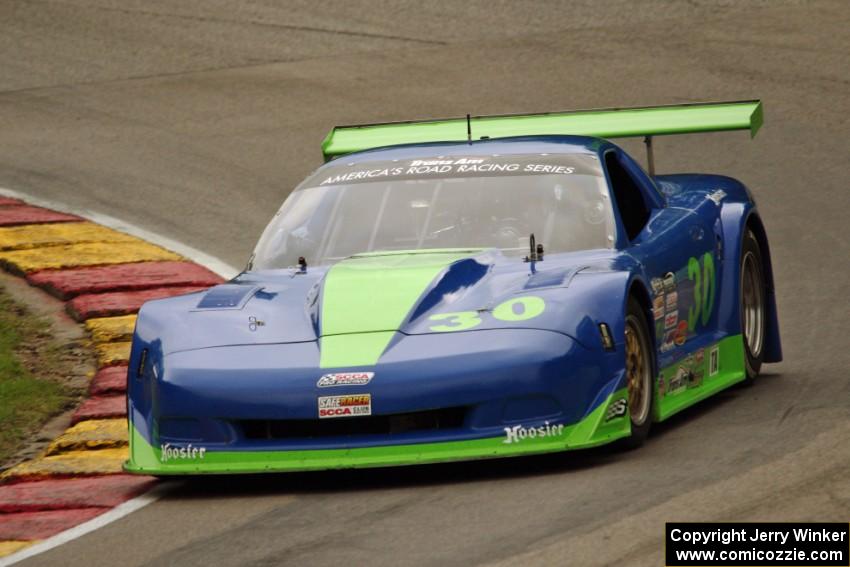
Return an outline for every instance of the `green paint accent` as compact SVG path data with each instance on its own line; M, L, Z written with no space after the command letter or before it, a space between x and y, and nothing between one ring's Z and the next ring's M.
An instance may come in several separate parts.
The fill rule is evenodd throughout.
M542 298L535 296L524 296L505 301L495 308L492 313L493 317L502 321L525 321L536 317L543 313L545 309L545 303ZM522 312L518 314L514 312L514 304L522 304Z
M525 115L477 116L470 119L472 136L475 141L484 137L496 138L530 135L581 135L609 138L695 133L749 129L751 137L755 136L763 121L763 108L759 100L630 108L587 110ZM468 139L466 118L447 119L336 127L323 140L322 149L326 160L342 155L367 149L402 144L436 142L464 142Z
M130 460L125 465L125 470L131 473L165 475L234 473L280 472L410 465L463 460L507 457L594 447L630 435L630 422L621 418L604 423L605 412L612 401L624 397L625 389L615 393L578 423L566 427L560 436L531 438L508 444L505 435L476 440L345 449L295 451L222 451L208 450L203 458L160 461L161 449L150 446L131 424ZM537 425L540 421L528 423Z
M394 335L395 331L380 331L375 332L325 336L320 338L320 347L321 353L320 368L329 368L367 366L375 365Z
M137 430L131 420L128 419L129 425L129 445L130 461L141 467L150 469L159 466L160 460L160 450L152 447Z
M707 325L710 319L714 304L716 283L715 276L715 270L713 254L710 252L705 252L703 259L703 274L704 278L702 303L703 307L702 311L701 322L703 326Z
M701 272L699 263L696 258L692 257L688 261L687 272L688 270L688 279L694 282L694 304L688 308L688 327L689 331L694 331L698 320L701 307Z
M482 322L477 311L465 311L463 312L442 313L431 315L428 319L432 321L446 321L446 324L432 326L428 329L434 332L448 332L466 330L471 329L479 325Z
M715 296L715 272L713 254L707 251L702 257L702 267L697 259L693 257L689 259L687 268L689 280L694 282L694 303L688 310L688 331L694 331L698 321L703 326L707 325L710 319L713 308Z
M662 396L657 396L655 408L655 421L661 421L698 402L711 396L724 389L744 380L746 376L744 347L742 334L723 338L719 343L715 343L719 348L719 358L718 373L709 377L710 352L715 345L711 345L705 348L705 357L703 363L704 374L702 384L697 387L685 389L679 392ZM664 369L660 372L668 382L670 378L685 361L681 361Z
M375 365L377 361L417 301L435 278L452 263L481 251L450 249L446 250L421 250L363 254L343 260L331 267L324 280L321 311L320 368L328 368Z
M496 319L503 321L525 321L538 316L545 311L545 303L543 299L536 296L525 296L505 301L492 310L492 316ZM480 313L475 311L466 311L462 312L441 313L429 316L430 321L446 321L446 324L432 326L428 329L434 332L451 332L472 329L481 323ZM513 306L518 303L523 306L522 312L518 314L513 311Z
M631 422L628 412L623 416L606 421L605 419L609 407L618 400L627 399L628 393L627 388L622 388L611 395L600 407L602 411L598 413L594 419L585 419L579 422L578 426L584 428L583 436L589 440L589 446L595 446L604 444L631 435Z

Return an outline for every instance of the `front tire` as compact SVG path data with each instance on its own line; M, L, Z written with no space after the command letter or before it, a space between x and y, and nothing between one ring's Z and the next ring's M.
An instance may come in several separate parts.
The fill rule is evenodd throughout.
M756 238L751 230L747 230L743 240L740 264L740 287L739 300L741 319L742 338L744 343L746 374L744 384L751 385L759 373L764 359L764 348L766 329L766 291L760 247Z
M628 393L628 404L631 423L631 435L623 440L622 446L627 449L633 449L643 445L650 431L652 420L652 410L654 399L654 358L646 315L635 297L629 297L625 323L625 365Z

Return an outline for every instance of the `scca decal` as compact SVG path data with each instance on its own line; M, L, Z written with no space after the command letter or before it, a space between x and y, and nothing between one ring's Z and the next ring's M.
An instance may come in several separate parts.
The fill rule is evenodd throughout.
M542 298L535 296L524 296L505 301L492 310L492 317L498 320L512 322L529 320L542 314L545 309L545 303ZM451 332L472 329L481 324L482 320L478 311L462 311L464 312L442 313L433 315L428 318L432 321L445 321L445 324L431 326L430 330L434 332Z
M371 415L371 394L356 394L354 395L330 396L318 397L318 415L320 419L325 418L364 416Z

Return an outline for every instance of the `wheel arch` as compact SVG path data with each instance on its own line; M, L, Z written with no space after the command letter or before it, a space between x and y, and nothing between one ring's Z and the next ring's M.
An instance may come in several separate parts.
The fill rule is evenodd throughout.
M652 307L652 300L648 288L643 280L638 278L633 278L629 286L624 309L627 309L629 298L634 297L641 307L644 314L647 326L652 354L652 362L653 382L655 388L659 369L658 367L657 338L655 334L655 328Z
M752 208L745 222L745 228L752 231L758 243L761 254L762 266L767 294L766 301L766 327L764 357L764 362L778 362L782 360L782 354L774 280L771 255L767 235L760 215Z
M626 308L629 297L634 297L640 305L646 318L647 325L650 337L655 345L656 339L654 325L650 324L653 320L652 309L652 302L650 294L647 287L641 279L634 278L630 284L626 298Z
M652 367L651 372L651 402L649 418L651 422L660 422L657 392L658 392L659 362L658 342L657 340L652 307L652 296L646 283L641 277L637 276L630 281L625 298L624 311L628 309L628 303L632 297L638 302L644 314L650 345L650 359Z
M752 202L727 202L722 207L720 220L723 246L722 261L724 266L722 280L719 284L721 301L718 310L718 329L726 331L730 334L741 334L741 327L739 297L740 291L740 265L743 242L747 230L752 230L760 248L762 259L762 270L765 278L766 294L766 329L763 362L778 362L782 360L782 352L771 254L766 231L761 218Z

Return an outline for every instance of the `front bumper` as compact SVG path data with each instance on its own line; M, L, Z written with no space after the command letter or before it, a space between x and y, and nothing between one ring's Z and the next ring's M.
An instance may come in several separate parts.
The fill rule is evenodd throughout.
M630 435L629 415L608 419L611 403L625 398L627 390L621 389L611 395L593 411L578 423L567 426L545 422L525 427L524 437L514 426L506 429L503 435L481 439L340 449L280 451L198 451L199 447L189 447L189 456L165 456L163 449L174 455L174 447L152 447L131 423L130 430L130 459L124 467L127 472L140 474L157 475L266 473L398 466L519 456L595 447ZM548 434L538 435L541 430Z
M621 363L615 355L586 349L563 334L530 330L492 330L442 335L400 336L376 367L337 369L333 371L368 370L376 374L367 387L318 388L317 379L320 374L314 343L215 348L169 354L152 376L131 378L129 386L130 457L125 470L142 474L248 473L391 466L514 456L589 447L606 443L630 434L629 416L609 411L610 405L625 398ZM290 420L318 420L316 405L318 396L371 393L373 415L390 416L456 406L466 408L463 422L450 428L375 435L259 439L244 434L239 425L243 420L266 420L283 424ZM193 425L193 432L182 433L174 425ZM280 360L296 361L281 369Z

